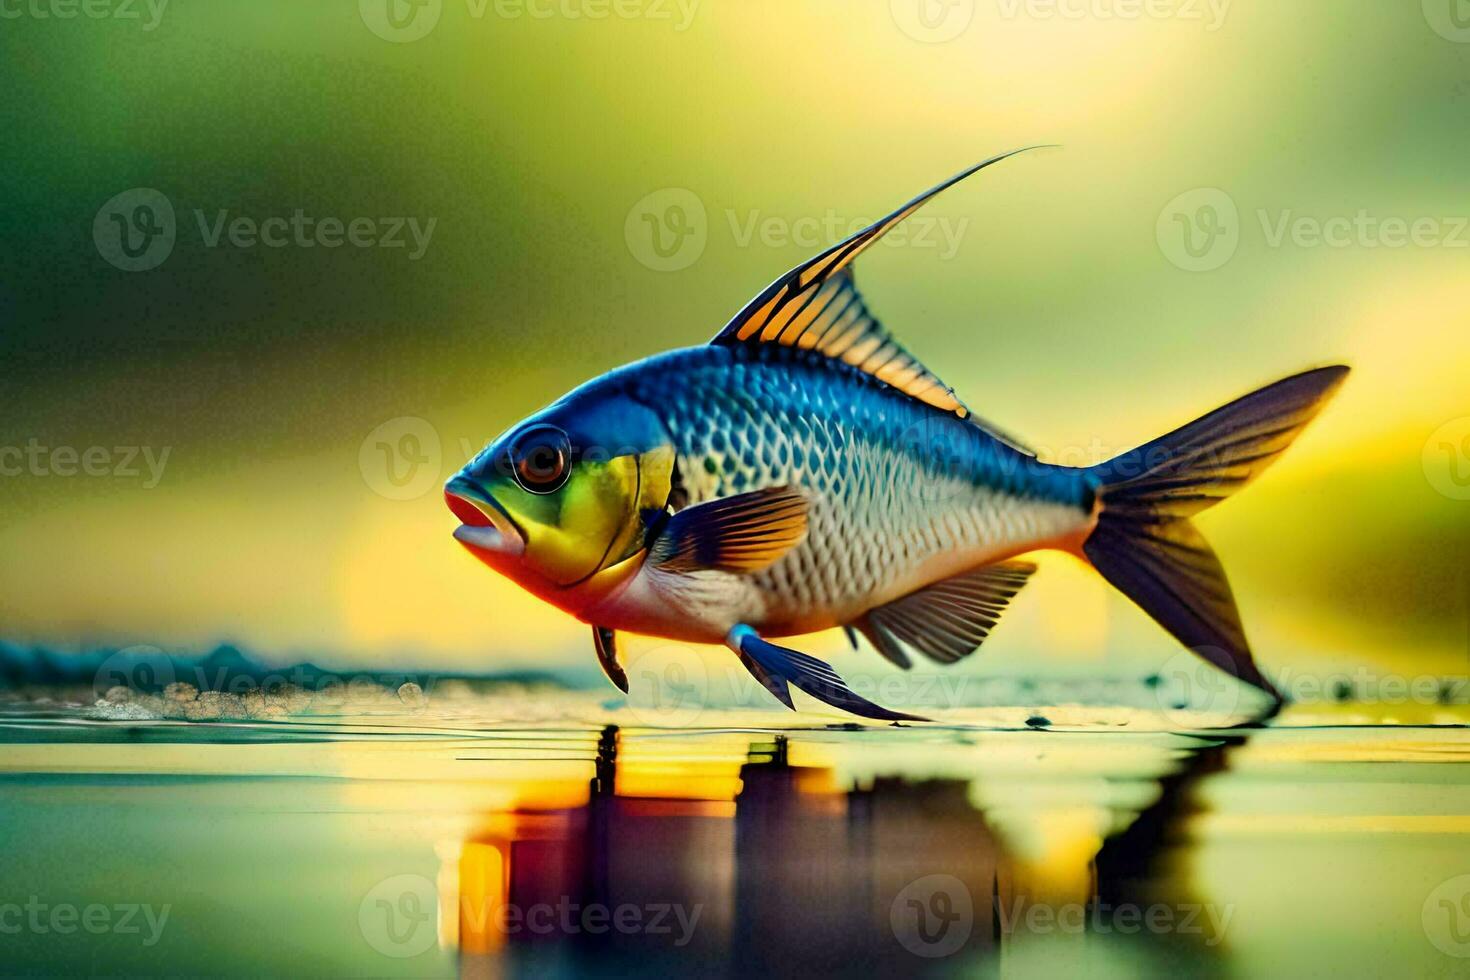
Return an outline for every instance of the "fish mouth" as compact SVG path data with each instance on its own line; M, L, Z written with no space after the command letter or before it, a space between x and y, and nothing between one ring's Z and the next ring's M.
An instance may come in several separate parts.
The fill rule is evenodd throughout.
M475 483L462 475L457 475L446 484L444 493L447 506L462 523L453 533L454 538L473 551L512 557L520 556L525 550L525 535L499 504Z

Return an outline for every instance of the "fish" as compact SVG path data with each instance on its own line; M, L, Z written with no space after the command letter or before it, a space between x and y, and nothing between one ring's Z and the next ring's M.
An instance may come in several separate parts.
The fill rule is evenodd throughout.
M1054 549L1080 557L1197 656L1263 692L1272 707L1283 698L1255 663L1224 568L1191 519L1258 477L1315 417L1349 372L1342 364L1307 370L1267 385L1133 450L1094 465L1072 467L1044 461L1019 440L977 414L876 319L854 281L854 260L938 193L1023 150L1012 150L971 166L772 281L703 345L662 352L590 379L501 433L445 483L445 502L460 523L453 536L481 562L590 626L597 661L616 688L630 691L616 637L623 632L725 646L775 700L795 710L791 688L855 716L892 723L928 719L882 706L857 694L828 663L772 640L841 628L898 668L909 669L917 656L954 665L977 651L1038 567L1025 554Z

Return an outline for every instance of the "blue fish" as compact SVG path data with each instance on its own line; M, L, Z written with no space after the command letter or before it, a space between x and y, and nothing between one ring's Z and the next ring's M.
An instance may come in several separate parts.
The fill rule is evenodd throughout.
M793 708L790 686L859 717L893 721L917 719L862 698L826 663L770 640L842 626L901 669L918 657L953 664L977 650L1036 568L1018 555L1054 548L1080 556L1194 653L1281 702L1252 656L1224 570L1190 518L1248 484L1284 451L1343 381L1347 367L1323 366L1268 385L1127 453L1090 467L1044 463L1022 443L981 418L874 318L854 283L853 260L937 193L1013 152L977 164L774 280L703 346L669 351L611 371L572 390L499 435L446 484L446 502L461 523L454 536L485 564L590 625L599 662L614 685L629 690L615 640L619 630L726 646L774 698Z

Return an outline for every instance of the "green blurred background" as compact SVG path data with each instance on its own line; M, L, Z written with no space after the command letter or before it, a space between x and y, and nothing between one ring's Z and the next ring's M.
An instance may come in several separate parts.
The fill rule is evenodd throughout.
M0 278L0 447L107 448L108 475L67 475L66 454L0 478L0 639L64 650L138 642L193 649L229 640L267 657L339 664L594 672L585 628L487 572L453 542L437 486L492 435L582 380L634 358L703 340L764 283L835 238L982 156L1034 142L1062 145L1006 162L936 200L909 236L865 256L858 271L874 310L981 413L1067 462L1130 447L1281 374L1341 359L1356 372L1331 409L1257 487L1201 520L1232 574L1250 634L1268 674L1350 669L1463 675L1470 650L1470 182L1470 33L1446 3L1155 3L896 0L876 3L634 0L489 1L177 0L161 8L98 0L69 19L49 0L14 0L0 12L4 278ZM1173 653L1172 642L1079 564L1054 559L969 671L1127 673ZM403 247L207 244L218 219L290 217L297 212L389 233L397 217L431 230L419 256L406 228ZM129 221L133 188L156 189L175 211L173 247L154 268L130 272L107 259L111 213ZM159 480L117 472L122 446L169 452ZM1310 230L1335 218L1355 222L1335 244L1315 243Z

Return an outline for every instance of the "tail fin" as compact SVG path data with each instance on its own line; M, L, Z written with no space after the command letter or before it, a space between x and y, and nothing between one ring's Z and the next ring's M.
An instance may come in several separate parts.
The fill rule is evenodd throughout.
M1193 652L1281 701L1280 695L1255 665L1223 567L1189 518L1241 489L1275 460L1323 406L1349 372L1347 367L1333 366L1301 373L1264 387L1143 446L1091 468L1101 506L1097 525L1083 545L1083 552L1100 573Z

